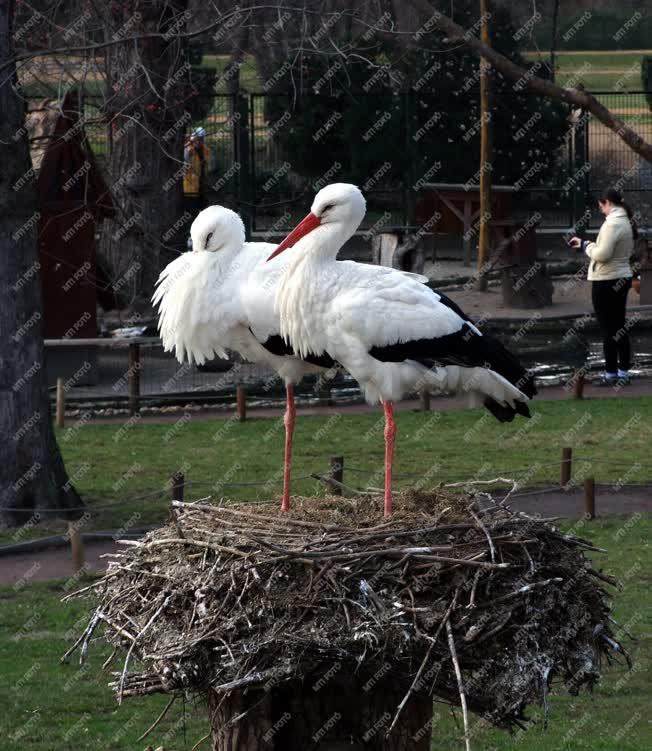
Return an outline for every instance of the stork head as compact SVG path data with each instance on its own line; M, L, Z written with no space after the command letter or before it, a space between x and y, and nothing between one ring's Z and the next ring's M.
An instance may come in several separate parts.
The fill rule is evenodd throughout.
M233 211L222 206L215 205L202 210L196 217L191 226L191 235L193 251L200 251L219 252L227 250L235 251L241 249L245 241L245 231L243 223L239 215Z
M297 225L268 258L270 260L299 241L303 237L320 227L328 227L337 239L336 250L353 235L364 217L366 209L366 202L359 188L355 185L343 183L335 183L327 186L318 192L312 204L310 213Z

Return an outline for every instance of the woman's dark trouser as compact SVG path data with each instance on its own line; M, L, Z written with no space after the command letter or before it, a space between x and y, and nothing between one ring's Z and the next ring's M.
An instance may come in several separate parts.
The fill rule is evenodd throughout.
M602 332L605 362L605 369L607 373L616 373L618 369L625 371L631 367L631 349L629 333L626 327L626 303L627 295L632 283L631 278L620 278L622 279L592 281L592 301L598 323Z

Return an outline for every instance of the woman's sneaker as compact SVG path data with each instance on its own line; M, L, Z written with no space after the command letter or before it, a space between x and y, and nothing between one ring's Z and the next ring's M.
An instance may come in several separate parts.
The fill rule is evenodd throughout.
M617 374L603 374L592 381L592 386L603 387L616 387L622 384L619 379Z

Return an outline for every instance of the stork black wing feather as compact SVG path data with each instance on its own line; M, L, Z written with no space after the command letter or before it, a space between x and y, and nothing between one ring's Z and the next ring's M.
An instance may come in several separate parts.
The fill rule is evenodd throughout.
M263 342L258 340L263 347L269 352L277 356L297 356L295 352L289 343L279 335L272 335ZM336 361L325 352L320 355L309 354L301 358L304 361L314 365L326 368L331 368L337 365Z
M465 367L482 367L490 369L502 376L531 399L537 393L533 376L522 366L517 357L492 336L479 334L465 321L459 331L436 338L412 340L379 347L372 347L368 353L373 357L384 362L401 362L407 360L413 360L428 367L454 365ZM484 404L498 420L510 421L516 413L529 417L529 409L524 402L516 402L515 408L500 405L495 401L487 399ZM457 307L452 303L453 310Z

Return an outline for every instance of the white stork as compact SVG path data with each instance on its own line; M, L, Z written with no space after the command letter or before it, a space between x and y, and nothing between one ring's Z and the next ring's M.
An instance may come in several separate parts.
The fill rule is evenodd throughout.
M179 362L187 361L201 364L215 356L227 358L227 349L238 352L245 360L270 367L283 379L286 388L285 439L282 510L287 511L289 507L292 442L296 412L293 386L309 373L314 373L333 366L334 362L327 354L299 359L279 336L278 316L274 312L274 300L281 269L281 259L275 264L265 264L266 259L276 246L269 243L245 243L245 229L238 214L222 206L211 206L200 212L191 226L192 251L181 254L161 272L152 300L159 310L158 326L165 351L175 350Z
M516 413L530 417L526 402L536 394L533 379L510 352L496 339L482 334L454 302L403 273L359 263L336 261L339 249L355 232L365 214L365 200L356 185L330 184L316 195L310 212L269 257L270 261L289 248L293 249L278 287L276 303L280 319L280 332L299 357L328 353L358 381L369 403L383 402L385 418L385 516L392 514L392 467L396 428L393 412L393 402L416 388L428 387L444 392L468 391L484 397L484 404L499 421L512 421Z

